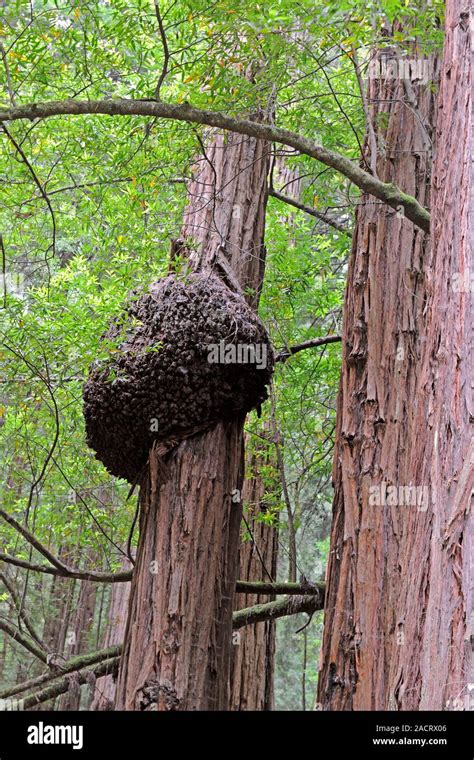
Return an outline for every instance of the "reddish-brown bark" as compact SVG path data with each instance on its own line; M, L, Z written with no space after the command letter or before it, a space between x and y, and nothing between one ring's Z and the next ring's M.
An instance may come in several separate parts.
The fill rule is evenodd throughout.
M158 463L155 452L150 453L150 462L141 493L140 541L132 583L130 606L117 690L116 707L131 710L168 710L225 709L229 707L233 601L238 562L239 534L242 505L235 495L242 490L243 468L243 419L235 419L181 442L167 457L168 476L166 482L158 479ZM184 218L181 243L194 268L214 270L241 288L252 288L247 300L256 307L263 277L264 259L263 242L269 153L267 144L252 138L218 135L214 138L189 188L189 202Z
M278 465L274 450L264 438L271 436L272 426L267 424L262 427L263 438L251 448L246 446L246 478L243 489L243 504L249 507L247 519L253 540L241 542L239 557L239 580L267 581L276 579L278 552L278 527L261 521L262 513L269 507L264 503L265 485L261 472L272 462L276 470ZM241 629L238 635L234 635L233 662L231 692L231 709L236 711L245 710L273 710L276 631L275 620L269 619L263 623L253 624ZM272 176L293 197L299 198L301 182L297 172L278 156L273 167ZM235 610L269 602L277 597L260 595L236 594ZM281 223L291 228L293 214L281 215Z
M426 235L405 218L363 196L357 211L346 293L343 333L343 362L338 408L333 478L335 491L327 581L326 610L318 697L324 710L389 709L395 685L386 679L401 626L394 613L394 601L403 578L410 578L415 597L427 581L424 561L412 566L411 556L405 556L399 539L410 517L407 507L369 506L370 489L384 483L405 485L408 462L415 452L406 443L408 414L415 399L424 321L428 243ZM433 123L435 98L431 86L414 86L418 112L409 107L403 80L373 79L369 81L368 97L379 146L377 170L380 179L397 182L428 207L431 157L428 138ZM430 519L426 513L414 513L418 524ZM414 603L419 619L422 609L419 596Z
M420 380L411 410L407 446L412 453L407 473L412 482L423 484L429 496L428 518L419 524L405 525L404 552L414 574L421 558L426 558L426 584L420 587L419 621L416 626L409 619L414 615L414 588L406 575L402 580L401 593L394 599L397 621L406 613L406 654L402 658L400 647L391 661L390 677L395 686L398 709L451 709L457 699L465 709L474 709L467 684L474 681L472 654L474 641L473 598L474 555L472 513L474 486L474 410L472 394L473 364L473 302L472 273L474 269L473 96L474 28L464 3L459 0L449 0L447 6L446 35L439 101L432 189L432 245L429 265L425 328L420 360Z
M468 216L471 197L470 159L472 148L472 77L468 25L461 19L462 4L448 1L447 32L436 135L427 126L434 122L434 88L400 81L370 82L369 96L389 117L384 156L379 156L377 167L380 178L392 178L428 206L430 164L428 136L435 137L436 154L432 188L433 246L406 220L362 200L357 216L346 299L343 341L343 359L334 468L335 495L319 695L323 710L396 710L443 709L466 688L469 643L466 639L471 600L469 500L472 489L472 433L471 364L472 294L455 291L456 273L465 273L472 253ZM409 493L397 491L397 503L374 504L383 483L399 487L418 486L419 504L407 504Z
M170 710L221 709L226 706L230 662L233 590L235 586L241 505L232 501L232 490L241 488L242 468L242 444L241 421L220 424L208 433L183 441L169 461L172 477L159 487L157 458L151 452L148 480L141 493L141 536L132 584L130 607L118 686L118 709L137 710Z

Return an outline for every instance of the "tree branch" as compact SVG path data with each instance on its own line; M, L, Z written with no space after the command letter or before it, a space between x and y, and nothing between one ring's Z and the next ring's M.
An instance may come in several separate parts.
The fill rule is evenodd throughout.
M352 236L352 232L336 220L331 219L330 217L323 213L290 197L283 194L273 188L269 188L269 195L276 199L304 212L305 213L314 217L337 230L350 237Z
M7 633L11 638L22 646L41 661L47 664L48 653L37 646L33 640L28 637L23 635L19 630L6 621L0 619L0 629Z
M163 50L164 59L162 69L155 91L155 98L158 102L160 99L160 93L163 82L167 75L170 56L169 49L167 41L166 32L164 27L159 5L158 0L154 0L155 14L157 19Z
M0 582L2 582L9 593L11 597L18 614L19 621L22 621L31 637L43 650L48 651L47 647L36 632L32 623L22 606L21 600L19 597L12 580L4 573L0 571ZM21 630L21 623L19 623L20 628Z
M235 630L248 625L304 612L310 614L323 609L324 599L322 594L310 596L302 596L286 597L279 600L242 609L233 613L233 629Z
M20 145L11 134L3 122L1 125L2 130L10 141L31 174L32 178L47 206L51 217L52 225L52 241L46 252L46 256L51 249L54 258L56 251L56 243L57 231L55 214L49 197L43 185L40 181L31 163Z
M11 76L10 70L8 62L7 52L2 44L0 42L0 53L4 66L5 70L6 82L7 89L11 104L15 106L16 104L14 92L12 85Z
M343 174L362 190L382 201L397 211L403 210L406 217L427 233L429 229L430 216L428 211L420 205L415 198L404 193L393 183L384 183L359 167L356 163L336 152L326 148L303 136L267 123L261 123L246 119L236 118L222 113L196 108L187 103L173 104L149 100L139 100L115 98L84 101L72 99L26 104L0 110L0 122L28 119L48 118L53 116L94 114L131 116L138 115L202 124L285 145L313 158Z
M275 360L277 362L285 362L293 355L303 350L341 341L341 335L329 335L319 338L315 338L287 348L281 351L276 355Z
M69 568L65 570L45 565L38 565L0 552L0 561L30 570L46 574L91 581L106 583L126 582L132 580L132 570L115 573L110 573L94 571L82 571ZM314 594L315 590L324 594L324 584L316 583L298 584L271 582L252 582L237 580L235 589L236 593L251 594Z
M0 552L0 560L15 566L45 574L90 581L102 583L117 583L130 581L132 577L132 571L126 571L115 573L111 573L95 571L77 570L64 566L61 568L44 565L40 565L5 554Z
M91 677L98 678L105 675L117 673L120 661L120 657L114 657L88 668L74 672L52 682L50 685L39 691L29 695L21 699L22 709L27 710L67 692L73 680L78 684L82 685L90 682Z
M53 674L49 671L35 678L30 679L0 692L0 699L8 698L30 689L37 687L67 674L81 669L91 665L97 664L109 659L120 656L121 650L121 646L114 646L89 654L82 654L69 659L60 669L60 673L56 672Z
M89 654L82 654L72 658L61 666L61 673L46 673L0 692L0 699L10 698L32 688L48 684L46 687L21 699L23 709L27 709L68 691L72 673L77 684L86 684L92 675L97 678L110 673L115 673L118 669L122 647L118 645ZM241 593L278 593L303 594L299 596L289 596L277 601L242 609L233 613L233 630L249 625L303 612L311 615L316 611L323 609L324 593L324 583L312 584L258 583L238 581L237 590ZM0 620L0 629L5 630L12 638L20 643L33 654L46 663L46 655L36 648L33 643L23 637L9 624Z

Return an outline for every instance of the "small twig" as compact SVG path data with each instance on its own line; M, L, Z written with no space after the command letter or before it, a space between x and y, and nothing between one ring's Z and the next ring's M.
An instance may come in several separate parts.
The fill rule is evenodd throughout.
M6 124L1 123L1 127L27 167L37 187L46 203L51 216L52 224L52 240L51 244L46 251L46 256L51 249L53 257L54 257L56 253L56 223L54 211L50 200L34 169L20 145L11 134L5 125Z
M364 84L359 65L357 60L355 48L353 46L351 54L349 57L354 67L360 91L363 111L365 117L367 133L370 146L370 169L374 177L378 178L376 166L377 166L377 155L378 153L377 140L368 105Z
M350 237L352 236L352 231L337 221L333 219L324 213L320 212L313 208L279 192L272 187L269 187L269 195L280 201L292 206L304 212L305 213L314 217L344 234Z
M301 627L295 631L295 634L301 633L301 632L305 631L310 624L312 620L313 616L313 612L309 613L309 617L305 624Z
M162 70L155 90L155 99L160 102L160 92L162 84L168 72L168 67L170 56L166 35L160 10L158 0L154 0L155 13L157 18L161 40L162 42L164 58Z
M2 58L5 70L6 78L7 89L11 104L15 107L16 102L12 85L10 70L8 62L7 53L2 43L0 43L0 54Z
M42 374L31 362L6 343L2 343L8 350L25 363L32 373L44 383L49 394L54 408L55 430L53 441L46 457L39 475L34 480L31 485L27 505L25 511L25 524L28 524L29 515L31 508L35 491L41 483L45 475L48 465L52 458L59 441L60 428L59 411L58 406L49 379Z
M3 236L4 235L0 234L0 248L2 256L2 270L3 292L3 308L7 308L7 296L6 273L6 255L4 243Z
M277 459L277 468L279 472L284 500L286 506L289 542L289 558L288 581L292 583L296 583L297 566L296 526L287 483L285 468L284 459L280 444L282 438L277 425L275 396L271 385L270 389L271 421L275 451Z
M267 588L271 584L273 584L273 578L267 569L264 559L257 544L252 530L249 524L244 515L242 515L242 519L250 535L253 546L256 552L261 564L263 570L270 580L270 584L266 584ZM236 585L240 584L239 593L241 592L242 584L244 582L238 581Z

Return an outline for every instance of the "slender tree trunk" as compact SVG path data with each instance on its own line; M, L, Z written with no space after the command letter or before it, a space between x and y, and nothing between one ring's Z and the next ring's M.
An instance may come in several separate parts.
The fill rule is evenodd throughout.
M79 592L75 607L75 611L69 635L72 640L65 650L64 656L68 659L73 656L86 652L88 648L87 637L93 625L97 593L97 584L90 581L81 581ZM80 710L81 696L81 686L72 679L69 691L61 696L58 707L62 711ZM93 560L93 553L88 551L86 555L89 560Z
M117 708L132 710L168 710L225 709L229 708L233 602L238 560L241 503L234 496L242 490L243 468L243 419L234 419L181 442L168 457L169 476L165 483L157 483L157 461L153 450L141 491L140 540L132 584L129 612L117 689ZM189 189L189 204L185 214L180 246L187 250L193 267L206 270L214 268L219 257L227 262L241 286L252 290L247 299L256 307L263 277L264 261L263 237L267 194L268 146L261 141L231 135L216 137L200 162L196 176Z
M259 711L272 710L274 705L274 683L276 624L274 620L269 620L262 624L255 624L244 628L234 635L231 699L231 709L236 711L249 710ZM278 527L261 521L262 514L268 508L264 501L265 485L260 471L271 463L277 469L278 463L270 445L263 440L257 444L252 452L246 445L246 478L243 490L243 504L251 506L247 518L253 540L241 542L239 557L239 578L243 580L266 581L276 579L278 552ZM287 193L298 200L300 194L301 182L298 173L278 156L273 163L272 176ZM236 594L235 610L271 601L276 597ZM281 214L281 223L291 230L293 214ZM272 436L272 426L267 424L262 426L261 432L263 436ZM294 240L289 240L289 247L294 246Z
M262 623L250 625L234 633L234 638L231 693L231 709L237 711L247 710L262 711L273 709L274 689L275 621L269 620ZM239 576L240 580L267 581L276 580L278 547L278 528L258 520L267 509L264 499L265 493L265 484L261 475L261 468L271 461L270 445L263 441L257 445L251 455L247 457L246 470L248 474L243 487L243 503L248 509L246 520L252 536L251 540L241 542L239 556ZM235 610L270 601L276 597L258 595L236 594Z
M108 614L108 619L102 648L106 649L115 645L122 645L124 640L129 603L130 591L130 583L116 583L112 585L110 602ZM105 710L112 710L115 702L116 688L116 681L111 674L100 677L96 682L93 700L90 709L94 711ZM124 563L123 568L126 569L130 566Z
M418 538L431 524L433 513L417 511L417 506L375 504L377 494L383 494L384 485L410 486L409 467L418 444L407 440L407 426L411 410L417 402L416 394L420 373L420 357L426 332L426 301L429 284L429 243L426 234L402 216L363 195L357 211L345 302L343 334L343 362L338 405L333 479L335 491L327 581L326 608L318 698L324 710L376 710L397 709L398 684L391 669L396 650L408 666L413 654L410 646L403 646L408 627L422 624L424 616L424 595L428 582L429 543L419 543L415 551L408 536L412 530ZM429 208L431 144L435 114L435 88L428 84L414 84L401 79L369 78L368 98L378 145L377 175L383 180L396 182ZM398 617L395 611L402 584L411 588L411 603ZM422 437L427 422L417 432Z
M72 611L72 605L74 594L75 582L74 580L62 578L58 576L54 576L51 583L48 602L47 603L47 616L44 625L42 638L49 651L59 655L63 654ZM67 563L71 561L71 550L67 547L61 547L59 551L59 558L63 561Z
M59 661L64 652L67 634L69 630L71 617L75 586L75 580L54 576L51 583L47 607L47 615L43 628L42 639L50 652L57 656ZM67 563L71 561L71 552L69 547L61 547L59 551L59 558ZM54 700L51 704L47 705L47 709L55 709Z
M0 635L0 684L3 684L4 674L6 664L7 660L7 636L2 632Z

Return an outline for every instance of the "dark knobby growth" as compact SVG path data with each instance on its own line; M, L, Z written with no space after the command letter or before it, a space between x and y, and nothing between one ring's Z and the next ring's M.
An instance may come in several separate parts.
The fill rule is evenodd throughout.
M212 424L258 408L267 397L267 387L272 374L274 359L267 332L258 317L241 296L233 292L217 277L210 273L196 273L183 277L170 275L152 284L148 292L132 300L126 310L124 319L117 319L103 338L116 342L118 346L104 365L92 365L84 390L84 411L88 444L113 475L135 482L146 463L150 447L154 441L166 442L177 441Z

